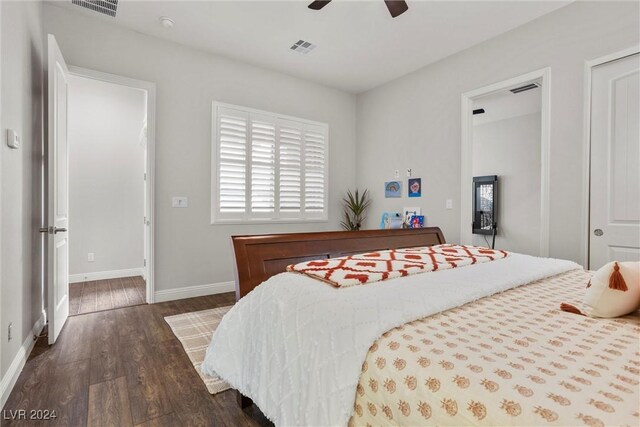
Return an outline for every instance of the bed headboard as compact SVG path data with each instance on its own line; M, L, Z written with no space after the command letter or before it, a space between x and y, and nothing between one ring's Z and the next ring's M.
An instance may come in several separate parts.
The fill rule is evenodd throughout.
M232 236L232 241L236 267L235 283L236 287L236 299L238 300L264 281L272 276L285 271L288 265L310 260L346 256L370 251L436 245L445 243L444 237L438 226L419 229L344 231L241 236Z

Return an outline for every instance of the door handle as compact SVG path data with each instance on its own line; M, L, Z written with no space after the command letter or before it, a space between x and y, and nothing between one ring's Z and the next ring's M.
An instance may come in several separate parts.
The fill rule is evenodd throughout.
M47 227L41 227L40 229L39 227L39 232L43 233L56 234L60 232L66 232L68 231L67 228Z
M602 229L595 229L594 231L594 235L598 237L602 236L604 233Z

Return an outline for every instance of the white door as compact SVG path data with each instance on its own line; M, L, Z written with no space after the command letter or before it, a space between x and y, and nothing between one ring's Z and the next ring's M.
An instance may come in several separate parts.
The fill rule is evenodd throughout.
M68 194L69 190L68 173L67 115L68 69L54 36L48 34L48 218L49 224L48 231L48 267L47 271L48 309L48 332L49 344L53 344L56 340L66 321L69 313L68 270L69 261L68 256L69 250L67 229L69 224L68 217Z
M611 261L640 261L640 129L639 125L640 111L640 55L637 54L594 67L592 77L591 154L590 213L590 261L589 268L594 270Z

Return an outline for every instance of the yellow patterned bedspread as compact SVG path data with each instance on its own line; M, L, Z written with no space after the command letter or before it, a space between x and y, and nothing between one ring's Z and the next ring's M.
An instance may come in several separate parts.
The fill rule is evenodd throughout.
M561 302L579 302L591 273L575 270L474 302L458 308L403 325L386 333L371 348L366 358L357 391L354 413L350 421L350 426L403 425L477 425L492 426L515 425L523 426L542 425L571 426L640 425L640 385L640 313L616 319L594 319L563 312L558 309Z

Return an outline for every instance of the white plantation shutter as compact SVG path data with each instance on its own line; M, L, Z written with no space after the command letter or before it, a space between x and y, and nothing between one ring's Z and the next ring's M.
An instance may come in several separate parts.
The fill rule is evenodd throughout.
M302 180L303 166L302 162L303 138L303 133L301 124L289 121L279 120L279 206L281 215L285 217L300 217L302 210Z
M304 188L304 197L305 213L309 216L314 216L323 214L326 208L325 204L326 194L326 134L323 128L318 126L306 125L304 133L304 169L305 173Z
M213 160L217 173L213 173L212 223L284 220L327 220L328 130L327 125L251 109L214 103L214 155Z
M274 213L276 204L276 181L275 183L276 163L275 153L276 147L276 128L275 124L264 117L258 117L251 115L251 213Z
M247 153L247 134L248 114L242 112L224 108L219 108L217 120L218 138L218 191L219 213L224 214L235 215L244 213L246 206L246 175Z

